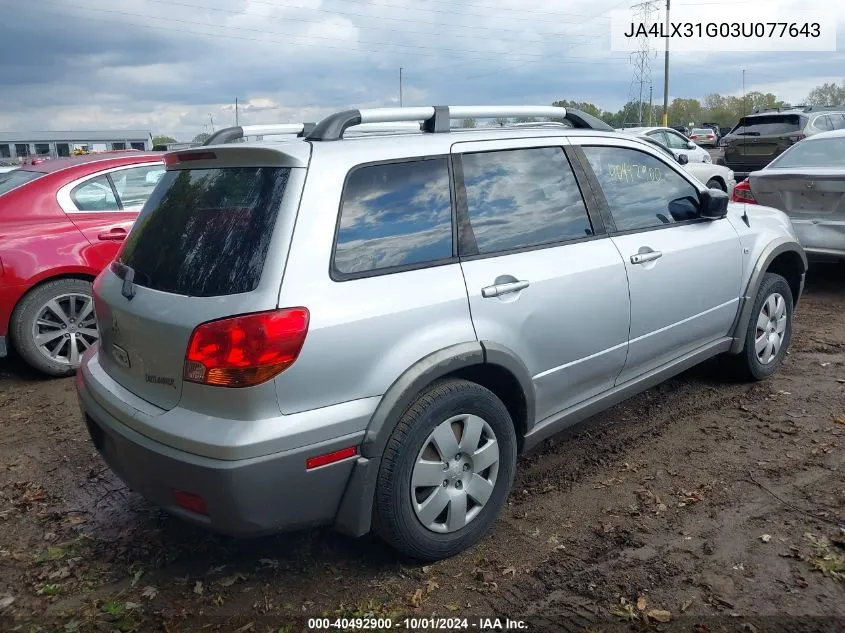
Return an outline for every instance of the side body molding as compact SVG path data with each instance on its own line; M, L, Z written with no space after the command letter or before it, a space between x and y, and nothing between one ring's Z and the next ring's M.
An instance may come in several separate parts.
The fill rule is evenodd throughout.
M526 425L529 430L534 424L534 391L530 375L521 361L505 348L491 343L474 341L455 345L439 350L420 360L402 374L385 393L371 419L361 447L361 455L356 462L333 525L338 531L353 536L362 536L370 530L374 497L381 457L388 441L397 423L419 392L438 379L461 370L490 364L495 365L511 373L518 380L523 392L527 416Z

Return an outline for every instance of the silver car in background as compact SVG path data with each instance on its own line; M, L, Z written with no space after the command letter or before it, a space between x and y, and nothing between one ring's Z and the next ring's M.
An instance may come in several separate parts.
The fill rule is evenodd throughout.
M815 259L845 259L845 130L834 130L809 137L788 149L763 169L749 174L750 200L784 211L789 216L807 254Z

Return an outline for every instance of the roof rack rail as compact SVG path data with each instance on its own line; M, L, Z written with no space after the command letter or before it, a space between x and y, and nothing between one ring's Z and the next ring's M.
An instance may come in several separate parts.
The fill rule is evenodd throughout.
M211 135L202 145L223 144L235 141L250 136L294 135L300 137L307 135L315 126L315 123L296 123L294 124L282 124L239 126L235 126L221 129Z
M420 122L422 131L430 133L445 133L451 131L451 119L482 118L543 117L568 121L572 127L608 131L614 131L612 127L599 119L581 111L553 106L420 106L418 107L402 107L366 109L354 109L337 112L321 120L304 138L311 141L335 141L343 139L346 129L364 124L380 123Z

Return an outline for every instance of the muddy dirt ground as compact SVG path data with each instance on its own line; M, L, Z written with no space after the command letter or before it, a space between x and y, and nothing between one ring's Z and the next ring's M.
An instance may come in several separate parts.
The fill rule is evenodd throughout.
M355 541L324 530L246 541L215 537L164 515L124 489L98 458L80 423L72 379L44 380L9 358L0 364L0 631L306 631L308 617L425 616L522 618L533 630L600 631L643 629L696 631L845 631L845 272L845 266L812 269L796 320L792 349L781 371L768 381L752 385L724 382L715 363L701 366L592 419L521 460L510 502L489 538L461 556L427 567L399 558L372 536Z

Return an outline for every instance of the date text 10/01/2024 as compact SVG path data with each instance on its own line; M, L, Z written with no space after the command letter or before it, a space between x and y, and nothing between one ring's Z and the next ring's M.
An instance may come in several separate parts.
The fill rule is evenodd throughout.
M415 631L426 630L432 631L465 630L483 631L528 630L528 624L522 620L513 620L509 618L466 618L462 617L446 618L409 617L395 620L391 618L309 618L308 623L308 630L343 630L347 631L370 630L402 629Z

